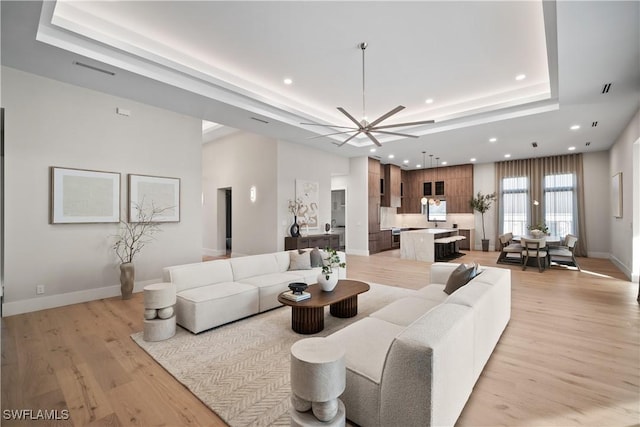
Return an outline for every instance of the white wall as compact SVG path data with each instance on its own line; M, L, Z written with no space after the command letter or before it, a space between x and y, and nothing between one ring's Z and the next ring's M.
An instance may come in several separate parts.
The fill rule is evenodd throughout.
M289 199L295 199L295 183L296 179L318 182L319 186L319 228L309 230L309 234L317 234L324 233L324 223L331 223L331 202L332 176L349 175L349 159L302 145L280 140L278 141L277 164L273 167L277 168L278 182L278 196L277 201L278 225L277 246L278 250L284 250L284 237L288 235L288 231L293 219L287 208ZM306 230L302 228L301 233L306 234Z
M603 207L603 200L608 201L610 192L609 161L609 151L601 151L600 152L588 153L583 154L584 195L585 209L585 219L587 235L587 249L589 257L604 258L608 258L610 253L609 224L611 213L606 202Z
M495 183L495 168L494 163L487 163L485 164L478 164L474 165L474 198L479 191L485 194L489 194L497 191ZM489 249L491 252L496 248L497 223L498 213L494 202L490 209L484 215L485 237L490 240ZM475 220L475 250L482 250L483 225L482 220L482 215L474 210Z
M277 140L246 132L238 132L210 143L205 144L202 148L203 224L202 246L205 254L218 255L225 253L223 227L219 228L219 224L224 224L224 210L219 210L219 205L224 199L220 200L219 189L232 188L232 256L237 256L273 252L277 250L278 223L277 218L278 193L277 188ZM250 186L256 186L256 203L250 201Z
M369 255L368 242L368 157L363 157L349 158L349 173L347 197L347 216L346 237L348 244L347 253L357 255Z
M126 177L130 173L181 178L181 219L179 223L163 224L156 240L146 246L136 259L136 291L144 283L160 279L162 266L201 260L201 235L202 231L200 198L201 188L201 121L157 108L33 75L5 67L2 71L2 101L5 108L5 167L5 296L4 315L101 298L120 294L118 261L110 247L118 228L117 224L48 224L49 166L121 172L121 207L126 208ZM126 117L115 114L118 107L130 110L132 116ZM45 285L45 295L35 295L36 285Z
M633 179L633 171L634 153L633 146L640 137L640 109L634 116L610 150L609 181L609 189L611 177L617 173L622 171L623 181L622 188L623 210L621 218L615 218L609 213L611 255L612 260L630 279L634 273L637 277L638 271L633 269L632 253L633 249L633 239L640 239L638 228L633 226L633 211L634 199L639 196L633 193L634 186ZM634 254L637 259L640 254Z

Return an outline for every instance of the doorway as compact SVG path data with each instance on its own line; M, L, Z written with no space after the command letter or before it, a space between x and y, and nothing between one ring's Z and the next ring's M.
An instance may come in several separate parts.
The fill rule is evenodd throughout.
M331 191L331 224L332 232L339 235L340 249L344 250L346 246L346 190L341 189Z
M232 249L232 190L229 188L225 190L225 255L230 258Z
M232 252L232 188L218 188L217 193L217 227L216 250L218 256L230 257Z

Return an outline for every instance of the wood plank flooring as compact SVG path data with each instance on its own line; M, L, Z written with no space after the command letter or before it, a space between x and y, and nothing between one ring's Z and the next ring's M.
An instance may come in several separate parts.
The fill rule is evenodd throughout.
M607 260L580 258L582 272L555 267L542 273L533 268L523 272L518 266L500 266L512 270L512 318L456 425L461 426L638 426L640 422L640 306L636 301L638 285L630 282ZM160 425L169 426L225 426L220 419L158 365L130 339L129 334L142 330L143 297L139 292L129 301L113 298L9 317L2 320L2 409L68 409L71 417L66 421L38 421L36 425L98 426ZM399 259L397 249L368 257L348 256L349 278L415 289L427 285L430 264ZM495 265L496 252L469 252L460 262L478 261L482 265ZM34 425L33 421L14 421L3 419L2 425Z

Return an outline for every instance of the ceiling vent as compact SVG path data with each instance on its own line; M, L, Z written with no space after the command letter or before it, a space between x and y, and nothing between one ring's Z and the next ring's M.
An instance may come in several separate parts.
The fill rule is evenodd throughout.
M249 117L253 120L266 124L270 123L269 122L265 120L259 118L253 117Z
M610 89L611 89L612 83L607 83L603 85L602 92L604 94L609 93Z
M594 121L593 123L592 121L592 127L597 127L598 123L598 121Z
M533 148L537 148L538 147L538 143L536 142L532 142L531 144Z
M591 142L587 142L586 141L585 146L589 147L587 146L590 146Z
M114 72L99 68L91 65L76 61L74 61L73 64L82 67L95 71L114 76L115 74Z

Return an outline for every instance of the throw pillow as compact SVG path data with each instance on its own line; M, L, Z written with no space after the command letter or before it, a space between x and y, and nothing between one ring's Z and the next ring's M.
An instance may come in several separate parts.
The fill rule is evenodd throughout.
M466 284L474 277L476 268L472 265L470 268L464 264L460 264L451 274L448 279L444 289L444 292L449 295Z
M323 265L323 256L320 251L318 247L316 247L311 250L310 255L311 267L313 268L318 267L322 267Z
M290 259L289 270L307 270L311 269L311 264L310 251L305 251L301 253L297 251L289 251Z

